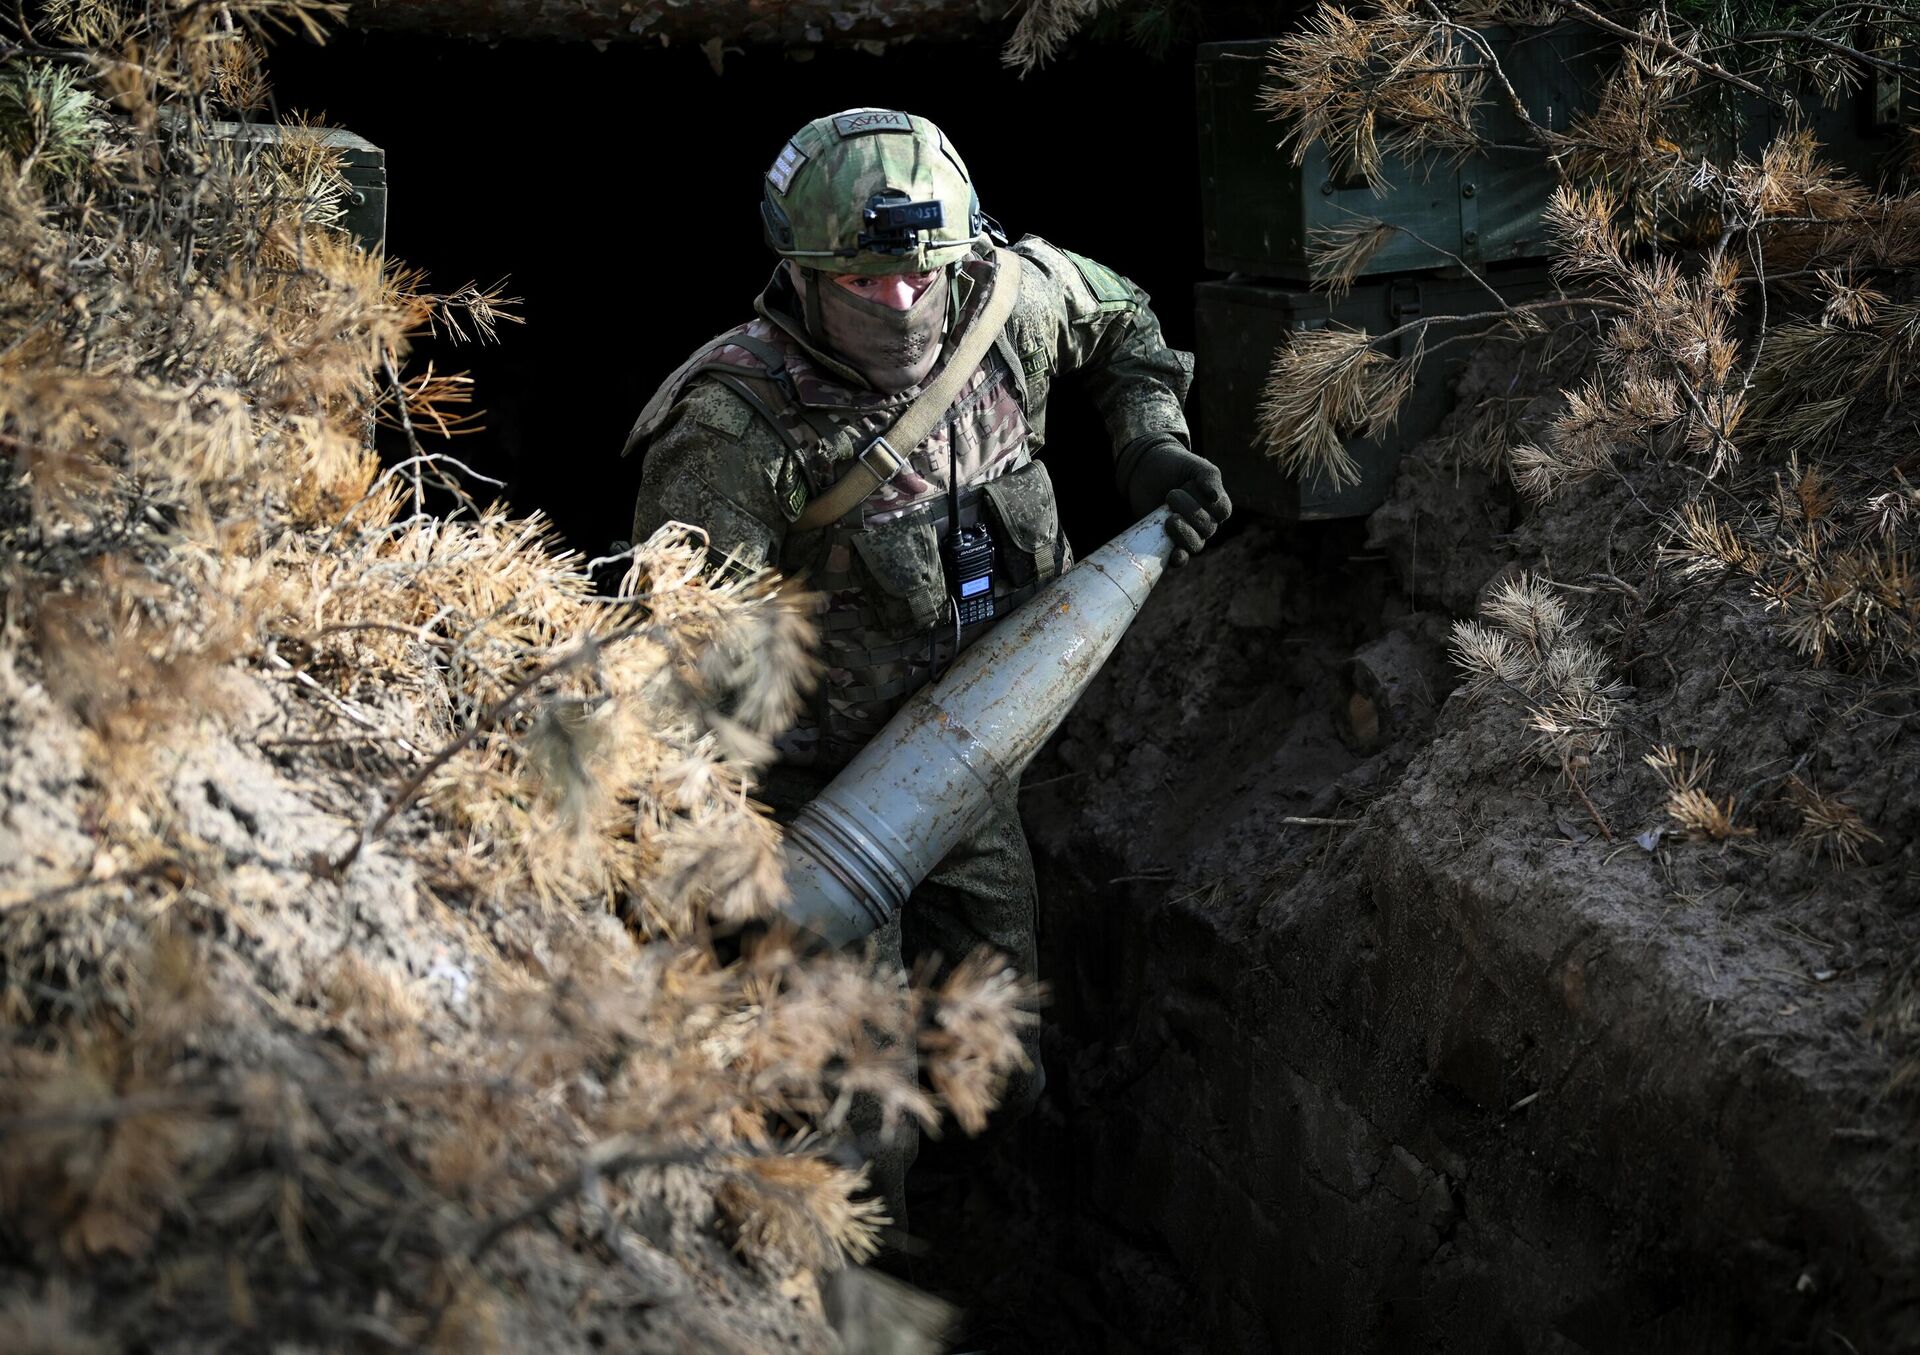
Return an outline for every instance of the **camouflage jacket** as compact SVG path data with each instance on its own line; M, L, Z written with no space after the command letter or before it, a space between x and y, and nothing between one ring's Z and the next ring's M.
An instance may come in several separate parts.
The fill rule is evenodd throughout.
M1105 420L1115 455L1142 439L1188 436L1182 408L1191 376L1191 356L1167 347L1143 291L1099 264L1030 236L1012 247L1024 264L1015 310L947 413L892 482L839 522L809 531L791 525L810 498L835 481L872 437L887 428L920 388L884 395L807 341L783 267L755 303L759 318L711 340L668 378L639 417L627 446L646 455L633 526L636 541L670 520L702 527L715 554L801 578L820 595L824 675L812 713L781 747L787 760L836 767L850 758L920 686L993 623L958 626L939 552L956 496L963 527L984 520L997 543L992 585L997 620L1071 563L1046 466L1033 459L1045 442L1047 399L1053 381L1070 377L1089 394ZM995 264L978 250L958 267L948 350L979 311Z

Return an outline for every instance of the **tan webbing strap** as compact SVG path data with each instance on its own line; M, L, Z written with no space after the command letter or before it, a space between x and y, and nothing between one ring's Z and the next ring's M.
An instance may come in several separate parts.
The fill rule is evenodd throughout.
M845 516L895 476L911 452L947 414L959 392L1010 317L1017 298L1021 268L1020 257L1007 250L995 250L997 265L990 292L972 328L936 377L882 435L876 437L857 456L842 477L807 505L791 525L806 531L825 526Z

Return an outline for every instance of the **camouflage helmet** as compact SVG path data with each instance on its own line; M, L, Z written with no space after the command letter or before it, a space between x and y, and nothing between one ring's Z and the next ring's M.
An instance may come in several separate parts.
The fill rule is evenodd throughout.
M930 271L960 261L987 227L966 166L939 128L926 118L896 111L860 107L813 120L793 136L765 175L761 211L766 240L778 254L804 268L833 273L874 274Z

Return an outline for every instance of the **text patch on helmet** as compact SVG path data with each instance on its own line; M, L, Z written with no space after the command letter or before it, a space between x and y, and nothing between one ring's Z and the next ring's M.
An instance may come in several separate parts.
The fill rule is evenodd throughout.
M795 174L807 157L791 139L785 146L766 175L777 190L783 194L787 192Z
M877 132L912 132L911 120L907 114L895 111L868 109L838 115L833 118L833 126L842 139L863 134Z

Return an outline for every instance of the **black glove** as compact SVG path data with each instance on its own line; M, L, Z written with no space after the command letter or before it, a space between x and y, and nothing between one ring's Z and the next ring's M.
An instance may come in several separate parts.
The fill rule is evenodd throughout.
M1192 452L1170 435L1129 445L1123 452L1116 471L1135 515L1142 516L1163 504L1173 512L1166 527L1176 546L1170 564L1183 566L1230 516L1232 510L1220 472L1212 463Z

